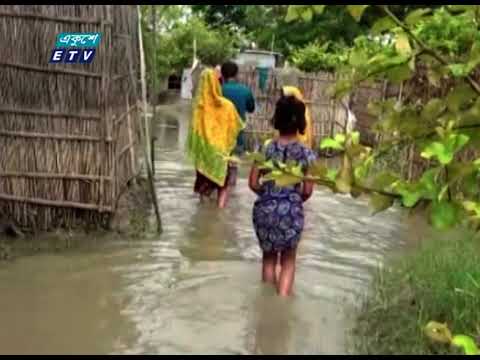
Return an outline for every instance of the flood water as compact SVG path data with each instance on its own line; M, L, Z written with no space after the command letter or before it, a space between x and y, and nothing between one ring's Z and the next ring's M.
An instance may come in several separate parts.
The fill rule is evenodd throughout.
M226 210L218 212L214 203L200 204L192 192L194 171L183 155L187 127L185 106L162 111L156 123L157 142L156 147L156 182L164 226L164 234L143 239L125 239L73 248L59 253L35 255L0 264L0 354L342 354L347 352L346 335L351 323L352 310L368 287L372 270L388 256L397 252L404 244L404 227L400 211L395 208L371 218L366 202L333 195L327 190L319 189L306 205L306 228L299 250L297 274L293 297L280 300L271 288L260 283L260 253L251 223L251 212L254 195L248 191L245 169Z

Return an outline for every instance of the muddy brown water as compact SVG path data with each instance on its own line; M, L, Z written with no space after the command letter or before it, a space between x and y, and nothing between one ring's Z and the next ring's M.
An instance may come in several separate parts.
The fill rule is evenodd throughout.
M164 222L164 235L117 241L96 241L61 252L24 257L0 265L0 354L343 354L347 352L346 336L352 323L352 307L356 306L368 287L373 269L404 246L405 228L400 209L392 209L375 217L370 216L366 202L333 195L327 190L318 189L306 206L307 225L299 250L295 295L289 299L279 299L271 288L260 283L260 254L251 223L251 212L254 196L248 191L245 168L226 211L218 211L213 204L201 204L191 192L195 173L183 154L187 128L188 104L175 107L162 107L156 126L156 184Z

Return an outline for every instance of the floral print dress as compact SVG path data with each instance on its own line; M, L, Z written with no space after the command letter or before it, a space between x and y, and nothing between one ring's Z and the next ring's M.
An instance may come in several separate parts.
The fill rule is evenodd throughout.
M301 184L285 187L276 187L273 181L267 181L262 184L258 193L258 197L254 204L253 213L253 222L255 231L262 251L267 253L284 251L295 248L299 243L304 227L304 215ZM283 145L276 141L272 141L265 149L266 160L285 162L293 160L301 165L304 171L316 160L316 156L314 152L299 142L296 141Z

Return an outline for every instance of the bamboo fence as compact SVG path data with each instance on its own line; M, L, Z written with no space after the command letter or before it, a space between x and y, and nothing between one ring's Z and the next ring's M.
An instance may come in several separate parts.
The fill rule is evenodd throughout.
M348 114L345 105L349 107L356 117L355 127L360 133L362 143L371 146L384 140L371 129L376 120L368 111L368 102L389 98L401 98L406 101L419 101L424 103L432 97L444 97L454 84L443 82L438 88L429 84L425 71L419 69L416 76L401 86L396 86L383 81L371 84L362 84L347 98L340 101L335 101L328 96L328 88L337 81L336 75L328 73L307 74L289 69L270 69L264 90L260 89L259 70L254 67L242 67L239 73L239 80L251 88L256 100L256 112L249 116L246 129L247 139L247 147L253 151L265 138L270 137L273 133L271 122L276 102L280 95L281 86L289 85L298 86L303 93L307 104L310 108L314 125L315 145L319 143L324 137L331 137L340 132L344 132ZM400 172L408 179L417 179L431 163L420 157L418 149L410 147L395 150L393 161L401 166ZM477 149L470 147L458 154L460 160L476 159L480 154ZM475 75L480 79L480 73Z
M136 6L86 5L0 5L0 85L0 147L2 151L0 158L0 211L7 214L23 228L46 230L57 227L71 227L88 224L108 226L116 207L119 196L138 171L136 149L139 142L138 74L139 64L138 35ZM93 62L89 64L48 64L51 52L55 46L56 35L62 32L102 32L102 38Z
M251 88L256 101L256 109L254 114L249 115L246 129L247 147L253 149L266 137L272 136L273 132L271 121L274 112L275 104L279 97L283 86L297 86L303 93L306 105L309 109L313 120L315 142L318 143L322 138L333 136L339 132L343 132L346 125L348 115L346 106L349 100L345 98L342 102L331 99L327 92L328 87L334 84L336 80L335 75L328 73L307 74L291 69L270 69L263 90L260 85L259 72L255 67L242 67L239 72L239 81L245 84Z

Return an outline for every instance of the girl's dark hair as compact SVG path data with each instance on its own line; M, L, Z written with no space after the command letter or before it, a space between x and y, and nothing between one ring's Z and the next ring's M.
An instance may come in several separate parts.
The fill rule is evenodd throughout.
M306 126L305 111L305 107L304 103L300 101L293 96L285 96L283 94L277 102L273 119L273 127L280 132L280 135L292 135L298 132L303 135L305 132Z

